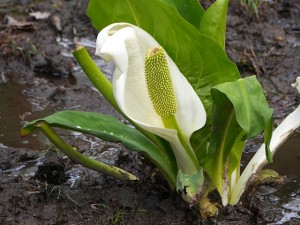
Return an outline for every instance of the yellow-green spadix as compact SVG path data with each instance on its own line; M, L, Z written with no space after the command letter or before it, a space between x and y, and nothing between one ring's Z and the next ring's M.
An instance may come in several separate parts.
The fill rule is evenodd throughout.
M199 170L196 165L187 165L179 161L188 162L183 158L188 157L185 150L186 146L190 147L189 141L193 132L203 127L206 121L206 113L201 101L189 83L166 52L154 38L142 29L133 25L126 23L115 23L103 29L98 35L96 45L96 54L107 61L113 61L116 65L112 80L114 96L119 107L128 117L142 128L167 140L171 145L177 160L179 169L184 173L192 173ZM173 118L167 124L174 122L176 125L167 126L164 117ZM149 59L155 55L157 61ZM183 144L182 139L185 139L187 143ZM178 134L180 130L181 138ZM155 86L159 89L154 90Z

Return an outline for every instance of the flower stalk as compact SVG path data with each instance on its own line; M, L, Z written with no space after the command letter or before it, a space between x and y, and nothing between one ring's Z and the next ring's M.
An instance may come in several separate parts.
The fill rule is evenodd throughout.
M111 83L101 71L91 58L85 47L81 45L77 45L75 50L72 52L77 61L90 80L94 85L100 92L117 111L121 112L117 104L113 95L112 89L112 85Z

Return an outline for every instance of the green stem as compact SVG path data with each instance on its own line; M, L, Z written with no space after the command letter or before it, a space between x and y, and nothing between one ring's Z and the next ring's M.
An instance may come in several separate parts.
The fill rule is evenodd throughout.
M111 166L99 161L90 158L86 156L85 156L77 151L70 145L64 142L48 124L44 121L40 121L37 125L42 131L50 140L53 143L66 155L71 159L85 167L117 178L124 181L131 180L131 181L138 180L138 178L130 173L117 167Z
M112 106L122 114L122 113L116 101L115 100L112 89L112 85L111 83L101 71L92 59L84 46L79 45L76 48L72 53L80 65L83 70L94 85L100 92L109 102Z

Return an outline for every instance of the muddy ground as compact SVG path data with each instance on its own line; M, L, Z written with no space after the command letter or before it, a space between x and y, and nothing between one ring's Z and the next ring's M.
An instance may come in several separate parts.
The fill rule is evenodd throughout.
M0 2L0 94L0 224L116 224L177 224L280 224L283 209L272 201L266 202L260 194L245 197L241 203L234 207L228 207L221 211L216 218L202 222L197 216L197 212L191 210L169 190L167 185L153 166L140 155L130 152L116 144L107 143L78 133L59 132L68 140L84 153L126 169L140 177L139 183L124 183L110 177L82 168L56 152L43 136L37 132L25 139L19 138L19 130L24 122L61 110L72 109L107 113L122 119L94 89L81 72L70 53L77 41L85 43L92 55L94 51L93 44L97 34L86 16L87 1L82 0L74 1L53 0L49 1L18 0L10 1L5 0ZM229 56L238 66L243 76L256 74L263 86L269 101L274 110L275 126L299 104L300 100L295 91L291 89L290 85L300 73L300 1L263 1L259 9L259 17L250 16L246 9L240 6L238 1L231 1L229 8L227 36L227 51ZM300 217L297 213L285 224L300 224ZM99 65L111 77L111 65L105 66L98 60ZM33 12L49 12L51 15L37 15L29 16ZM251 151L257 146L251 145L246 151Z

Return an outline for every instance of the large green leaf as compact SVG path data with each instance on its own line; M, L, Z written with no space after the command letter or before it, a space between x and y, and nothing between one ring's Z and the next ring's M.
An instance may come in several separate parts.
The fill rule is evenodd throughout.
M103 140L113 142L120 142L127 148L134 151L142 152L150 158L162 172L166 177L169 182L172 181L173 185L175 184L177 175L176 162L172 161L172 158L167 155L138 131L122 123L113 117L106 115L93 112L71 111L61 111L63 112L58 112L47 117L33 121L25 125L22 129L22 135L26 135L36 128L35 124L39 121L44 121L51 126L77 131L95 136Z
M230 82L218 85L211 91L216 90L225 94L234 106L237 121L242 128L246 134L245 138L247 139L255 136L263 130L269 123L272 117L273 109L269 108L268 104L261 86L255 76L252 76L247 78L241 79L235 82Z
M175 7L180 15L187 21L191 24L198 29L199 29L201 19L205 11L204 10L201 5L200 5L198 0L161 0L161 1L166 3Z
M209 148L208 149L205 168L221 194L222 192L222 186L226 180L224 176L230 177L231 173L239 166L245 140L253 137L257 135L267 128L267 137L265 140L267 147L269 143L271 136L269 125L272 117L273 110L269 108L265 97L261 87L255 76L246 78L233 82L229 82L218 85L211 90L213 101L212 128Z
M240 165L240 160L244 145L244 141L241 139L244 134L242 129L237 122L234 108L232 104L226 95L216 89L212 89L213 104L212 111L212 125L210 142L206 158L205 165L205 169L214 183L220 194L222 195L223 191L223 185L228 185L229 178L225 179L223 178L230 175L236 167Z
M91 0L88 9L88 14L94 26L99 30L112 23L119 22L127 22L139 26L153 36L165 49L181 71L186 77L193 87L202 101L206 110L208 118L206 127L192 135L191 143L198 157L201 157L206 151L206 147L209 135L210 125L210 115L212 102L210 91L211 87L224 82L234 81L240 78L236 65L229 60L225 52L219 44L211 38L200 33L198 29L185 20L177 11L174 7L167 4L159 0Z
M225 47L225 43L226 23L226 19L228 3L228 0L216 0L205 12L201 20L200 27L199 29L201 33L206 35L212 38L224 49Z

